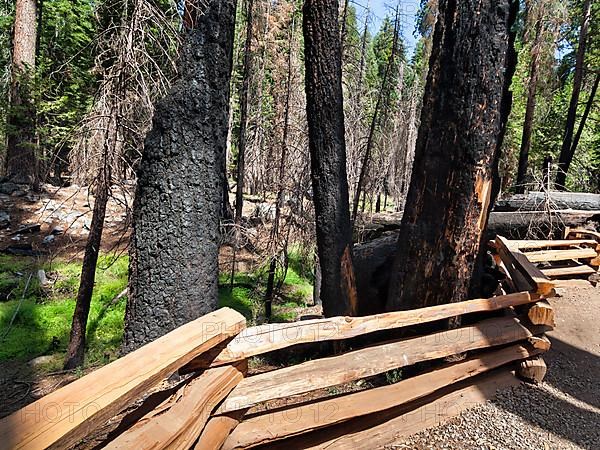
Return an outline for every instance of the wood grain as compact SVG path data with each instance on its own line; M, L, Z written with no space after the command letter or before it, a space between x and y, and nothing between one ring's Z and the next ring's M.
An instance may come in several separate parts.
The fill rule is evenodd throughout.
M262 414L244 421L236 428L223 445L223 450L247 448L275 441L335 424L358 417L386 410L428 395L442 388L512 362L540 354L541 350L534 349L530 346L514 345L503 349L487 353L480 356L401 381L395 384L322 401Z
M497 391L518 385L519 381L509 370L501 369L463 381L416 401L385 411L361 417L326 428L281 441L269 446L270 450L310 449L369 450L376 448L386 448L393 443L423 430L443 423L468 409L483 403L495 396Z
M496 238L496 247L498 252L510 273L513 281L519 289L526 289L526 286L521 285L527 284L531 290L543 296L548 297L555 295L553 282L528 260L526 256L518 250L511 250L509 242L506 238L498 235Z
M476 349L500 345L527 339L535 334L521 324L518 319L511 317L502 317L483 321L475 325L436 333L425 336L387 343L351 352L338 356L309 361L301 364L249 377L243 380L232 392L216 412L223 413L250 407L268 400L287 397L337 385L379 374L394 369L411 365L421 361L436 359Z
M152 449L189 449L200 434L209 417L211 412L217 405L243 378L243 373L232 365L208 370L183 387L177 397L177 401L166 410L147 420L138 422L135 426L108 444L105 449L109 450L126 449L147 450Z
M492 311L535 302L540 296L526 291L487 299L477 299L405 311L400 311L362 317L338 317L310 320L292 323L262 325L245 329L229 343L225 349L219 351L216 355L211 352L201 355L184 368L181 372L187 372L213 366L231 363L242 359L299 344L352 338L377 331L395 329L439 320L470 313Z
M236 334L245 327L245 317L226 307L188 323L151 343L89 374L25 407L0 421L0 449L38 449L50 447L67 448L77 443L92 430L124 408L127 404L198 355L227 338Z
M524 253L528 260L533 263L540 262L565 261L576 259L587 259L594 258L598 255L594 248L582 248L580 249L545 250L528 252Z

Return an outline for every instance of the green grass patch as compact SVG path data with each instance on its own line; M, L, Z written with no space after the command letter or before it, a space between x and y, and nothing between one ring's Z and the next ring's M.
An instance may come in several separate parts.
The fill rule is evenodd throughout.
M40 287L35 273L10 330L0 343L0 360L13 359L28 359L41 355L64 352L67 347L82 263L58 261L42 265L51 283L46 286ZM125 296L113 304L112 300L126 287L128 270L128 256L115 257L105 255L100 257L96 273L96 282L92 299L88 322L87 341L87 362L93 364L115 358L123 334L124 315L126 300ZM0 304L0 337L5 335L12 317L18 307L28 273L38 270L32 260L20 262L18 258L3 257L0 264L3 273L10 271L22 271L19 294L13 299Z

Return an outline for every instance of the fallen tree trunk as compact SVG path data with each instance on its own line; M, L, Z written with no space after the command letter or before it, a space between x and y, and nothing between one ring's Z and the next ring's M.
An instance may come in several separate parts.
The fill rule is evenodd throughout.
M600 194L586 193L562 192L530 192L527 194L519 194L503 199L496 200L495 211L501 212L520 211L545 211L550 207L551 209L560 210L568 209L579 210L596 211L600 210Z

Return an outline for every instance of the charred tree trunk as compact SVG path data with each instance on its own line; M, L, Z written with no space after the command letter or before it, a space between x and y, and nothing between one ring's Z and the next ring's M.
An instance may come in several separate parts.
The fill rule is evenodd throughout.
M13 181L18 183L31 184L37 189L37 160L35 150L35 138L36 108L33 93L33 81L36 59L37 4L36 0L16 0L12 60L12 74L10 90L10 107L7 122L8 129L5 168L7 176Z
M519 162L516 183L516 193L520 194L524 193L528 167L529 151L530 149L536 103L536 97L538 73L539 55L540 51L539 47L542 28L542 20L540 17L536 23L535 38L532 47L531 54L530 75L529 79L528 94L522 136L519 158Z
M358 310L352 256L352 234L350 221L346 159L341 71L341 52L338 22L338 0L306 0L303 9L303 28L305 49L307 112L312 179L314 194L318 254L322 273L321 297L325 316L354 314Z
M566 179L568 171L574 155L572 151L573 136L583 77L587 39L591 18L591 0L586 0L583 7L583 15L576 58L575 70L573 84L573 88L565 127L565 131L563 141L559 158L558 169L555 182L556 188L562 190L566 189Z
M515 3L510 0L445 0L440 2L422 114L415 156L414 167L403 219L387 304L389 310L415 308L464 300L468 295L480 244L487 220L492 191L492 174L497 143L502 134L506 68L510 44L510 30L515 17Z
M247 136L247 124L249 88L251 65L251 47L253 36L253 0L246 0L246 37L244 47L244 56L242 82L242 86L240 94L240 126L238 144L236 200L235 211L235 219L237 225L241 222L243 210L243 196L245 168L245 159Z
M130 271L130 296L126 312L124 351L131 351L177 327L217 308L218 304L218 272L219 218L223 193L222 169L226 143L235 13L235 0L210 0L195 19L193 28L187 31L180 61L180 76L164 99L157 104L152 129L147 137L138 176L138 184L134 208L134 225Z

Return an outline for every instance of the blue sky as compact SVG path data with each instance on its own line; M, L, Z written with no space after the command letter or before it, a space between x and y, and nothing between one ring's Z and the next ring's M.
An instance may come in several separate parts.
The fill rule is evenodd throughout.
M393 17L395 12L396 5L399 4L402 23L402 30L405 42L411 53L415 46L416 40L413 34L415 26L415 19L418 11L420 0L351 0L351 3L356 7L359 23L364 20L364 15L368 6L370 13L370 29L373 33L376 32L381 21L387 16Z

